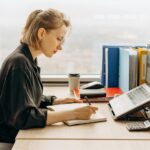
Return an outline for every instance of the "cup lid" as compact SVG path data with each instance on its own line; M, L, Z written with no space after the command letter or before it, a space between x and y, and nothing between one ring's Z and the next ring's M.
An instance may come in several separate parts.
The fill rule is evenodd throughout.
M69 77L80 77L80 74L78 73L69 73Z

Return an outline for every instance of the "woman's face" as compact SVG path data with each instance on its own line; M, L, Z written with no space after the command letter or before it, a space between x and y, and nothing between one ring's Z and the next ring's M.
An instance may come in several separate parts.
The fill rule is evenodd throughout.
M42 53L46 56L49 57L53 56L53 54L57 53L58 50L62 50L62 44L64 40L65 35L66 35L67 28L64 24L63 26L57 29L53 30L52 30L48 32L45 31L41 40L40 43Z

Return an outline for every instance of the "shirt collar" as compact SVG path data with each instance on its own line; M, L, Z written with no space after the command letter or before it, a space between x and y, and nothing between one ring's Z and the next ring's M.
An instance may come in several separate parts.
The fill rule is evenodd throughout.
M22 50L25 55L30 61L31 62L35 65L37 66L37 58L34 60L31 53L29 48L28 45L23 43L24 44L20 44L22 45Z
M29 60L33 65L34 69L35 67L40 73L40 66L39 68L37 58L34 60L31 53L29 48L27 44L23 43L21 44L22 48L21 48L24 54Z

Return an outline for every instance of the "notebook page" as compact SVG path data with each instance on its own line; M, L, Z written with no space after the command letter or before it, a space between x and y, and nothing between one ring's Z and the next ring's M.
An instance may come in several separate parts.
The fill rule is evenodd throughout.
M65 123L65 124L70 126L73 125L85 124L89 123L93 123L105 121L107 120L105 116L104 115L99 113L98 111L97 113L92 115L90 119L86 120L72 120L63 122Z

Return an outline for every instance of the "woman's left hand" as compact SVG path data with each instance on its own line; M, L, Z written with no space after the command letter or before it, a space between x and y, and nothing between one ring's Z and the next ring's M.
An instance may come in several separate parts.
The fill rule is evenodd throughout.
M62 104L75 103L83 103L83 100L79 99L71 98L57 98L59 99L55 99L55 102L54 100L53 105Z

